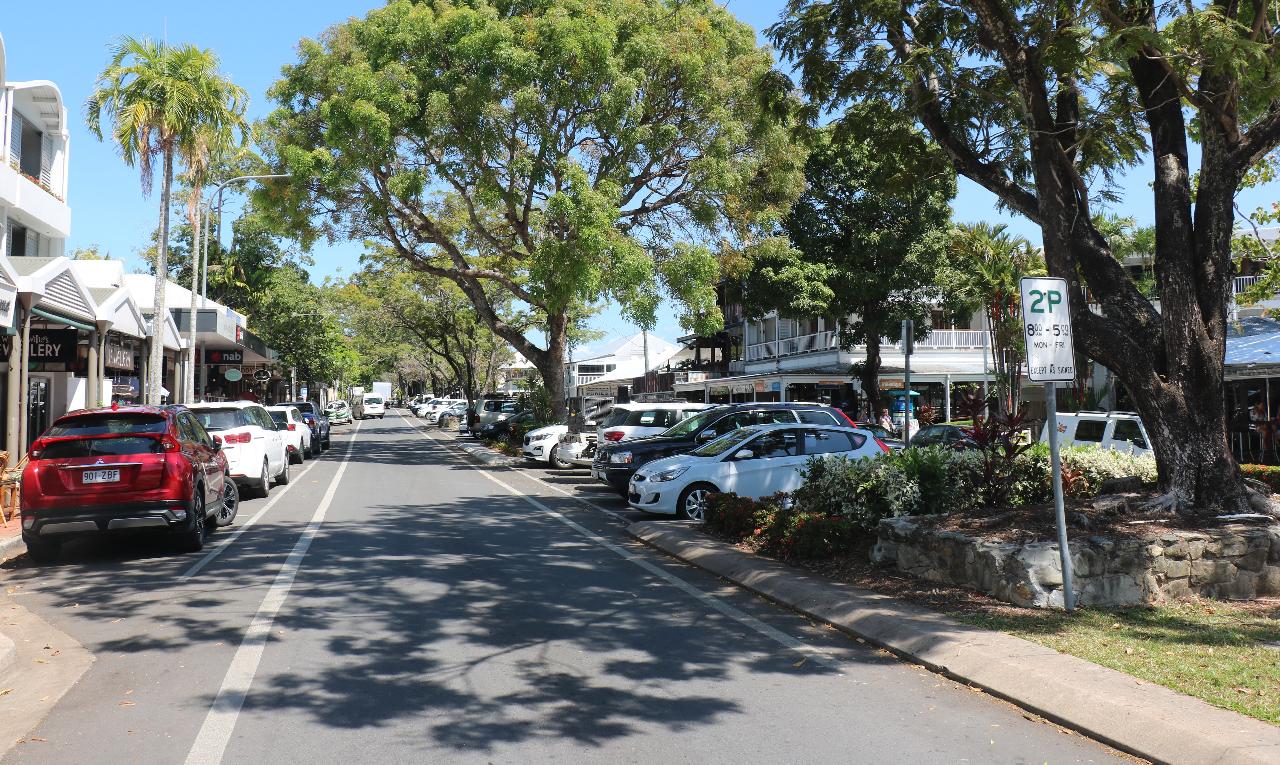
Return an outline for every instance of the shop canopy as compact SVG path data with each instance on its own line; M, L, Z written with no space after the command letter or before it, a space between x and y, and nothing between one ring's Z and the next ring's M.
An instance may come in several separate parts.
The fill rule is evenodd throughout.
M1280 321L1263 317L1248 317L1231 322L1228 331L1225 362L1227 377L1256 375L1265 372L1280 374Z

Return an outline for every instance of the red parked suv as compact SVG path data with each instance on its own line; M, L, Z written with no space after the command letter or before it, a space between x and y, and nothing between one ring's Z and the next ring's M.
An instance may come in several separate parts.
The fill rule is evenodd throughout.
M183 551L200 551L211 526L209 515L233 514L239 497L220 446L189 410L181 406L150 407L132 406L74 411L58 419L32 446L22 478L21 504L22 534L30 558L38 563L53 562L63 541L75 536L117 531L166 530L173 534Z

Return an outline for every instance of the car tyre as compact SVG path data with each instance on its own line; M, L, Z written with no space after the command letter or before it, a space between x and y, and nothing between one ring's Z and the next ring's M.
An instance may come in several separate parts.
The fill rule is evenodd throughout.
M221 503L215 516L215 526L220 527L229 526L234 520L237 514L240 498L239 488L229 476L224 479L224 487L221 499ZM264 470L263 474L264 480L266 475L266 464L264 460Z
M560 458L559 453L559 447L558 444L553 446L548 455L548 462L553 468L560 469L566 469L572 467L572 463L569 462Z
M291 480L290 469L290 459L286 458L283 465L281 472L277 475L276 480L277 484L283 486L289 484Z
M208 526L205 511L204 490L203 486L197 486L188 510L189 516L187 527L178 533L178 541L179 549L184 552L198 552L203 549L208 533Z
M271 485L272 487L271 477L269 473L269 461L264 457L261 474L259 479L254 487L253 494L260 498L265 498L269 496Z
M27 536L23 534L23 540L26 545L28 558L34 563L42 565L56 562L61 548L61 544L32 536Z
M705 483L694 483L684 489L678 498L676 517L681 520L688 520L698 522L704 522L706 501L709 495L718 492L715 486Z

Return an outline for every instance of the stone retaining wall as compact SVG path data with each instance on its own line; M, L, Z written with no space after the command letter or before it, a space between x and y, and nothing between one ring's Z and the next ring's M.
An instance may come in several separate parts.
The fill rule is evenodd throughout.
M1251 599L1261 595L1280 594L1280 526L1231 525L1200 532L1173 532L1150 538L1106 538L1095 536L1070 541L1077 596L1081 605L1131 605L1195 594L1218 599ZM1008 543L989 541L959 533L929 528L927 516L883 519L877 528L878 540L872 551L872 560L927 580L971 587L1018 606L1061 607L1063 603L1060 557L1056 542Z

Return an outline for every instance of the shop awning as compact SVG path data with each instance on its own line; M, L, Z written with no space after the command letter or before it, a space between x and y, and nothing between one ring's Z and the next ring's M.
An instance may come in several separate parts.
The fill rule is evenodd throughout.
M33 307L31 311L33 315L38 316L47 320L53 321L84 331L90 332L95 331L96 327L38 307Z

